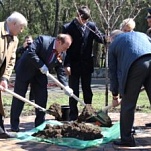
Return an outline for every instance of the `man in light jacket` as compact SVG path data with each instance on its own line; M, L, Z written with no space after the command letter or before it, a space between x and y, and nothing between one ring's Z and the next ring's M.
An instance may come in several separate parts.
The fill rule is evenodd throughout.
M4 127L3 121L4 113L3 105L2 104L1 91L3 91L3 88L7 88L8 86L8 81L12 73L12 71L14 68L15 61L16 57L16 51L18 43L18 39L19 38L15 37L25 29L23 28L27 26L27 21L25 17L21 14L17 12L14 12L7 18L5 22L0 22L0 87L0 110L0 138L10 138L11 136L6 131Z

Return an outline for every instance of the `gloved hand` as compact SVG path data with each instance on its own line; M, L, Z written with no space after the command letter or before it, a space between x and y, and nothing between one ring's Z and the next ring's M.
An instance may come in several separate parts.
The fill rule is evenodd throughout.
M40 69L41 73L46 74L48 73L46 72L50 72L49 71L46 65L44 64Z
M69 86L65 86L64 93L70 97L73 95L73 91Z

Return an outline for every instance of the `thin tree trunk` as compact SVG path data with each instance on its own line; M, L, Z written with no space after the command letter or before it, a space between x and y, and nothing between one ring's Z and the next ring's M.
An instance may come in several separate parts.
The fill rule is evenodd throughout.
M47 13L46 15L45 11L43 7L43 3L42 5L41 0L36 0L38 4L38 5L41 10L43 17L43 19L45 23L46 30L49 31L48 21L47 18Z
M54 31L53 35L56 36L58 34L59 30L59 26L60 14L60 9L61 1L60 0L56 0L56 5L55 18L55 24Z

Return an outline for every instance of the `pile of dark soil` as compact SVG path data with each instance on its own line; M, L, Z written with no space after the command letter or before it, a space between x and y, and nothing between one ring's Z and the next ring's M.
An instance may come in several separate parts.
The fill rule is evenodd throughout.
M96 115L97 112L96 111L92 106L91 104L86 104L86 105L83 109L81 114L79 116L77 121L80 122L86 122L87 120L88 119L93 116ZM62 121L62 116L61 105L56 103L52 103L54 104L50 105L49 110L50 114L54 116L56 120L61 121Z
M99 139L103 137L103 135L101 133L100 127L95 126L91 125L88 125L84 123L73 122L69 122L62 125L52 126L48 124L46 126L43 131L39 131L39 132L33 134L32 136L43 138L47 138L45 139L52 138L60 138L64 137L71 138L75 138L83 140L90 140Z
M101 111L96 111L92 106L91 104L87 104L84 108L82 112L79 116L77 121L80 122L93 122L98 125L101 126L106 127L110 127L112 126L112 122L110 117L105 113L100 110Z
M54 104L50 105L49 110L50 114L54 116L56 120L61 121L62 120L62 116L61 105L56 103L52 103Z
M85 122L86 121L91 117L95 115L96 115L96 111L92 106L91 104L86 104L86 105L83 109L81 113L78 118L78 122L83 122L81 121Z

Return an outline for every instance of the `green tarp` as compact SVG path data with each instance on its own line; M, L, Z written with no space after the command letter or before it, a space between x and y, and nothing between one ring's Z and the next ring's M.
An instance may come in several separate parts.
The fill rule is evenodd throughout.
M114 140L120 137L120 135L119 122L115 123L112 127L108 128L104 127L101 127L101 133L103 136L103 138L99 139L92 140L88 141L85 141L73 138L58 138L44 139L36 137L30 136L34 133L44 129L46 124L55 125L61 125L62 123L58 121L54 120L50 120L43 123L43 124L29 131L25 132L20 132L17 134L17 138L24 141L34 141L41 142L54 143L52 144L67 146L73 148L82 149L91 147L98 146L101 144L104 144Z

